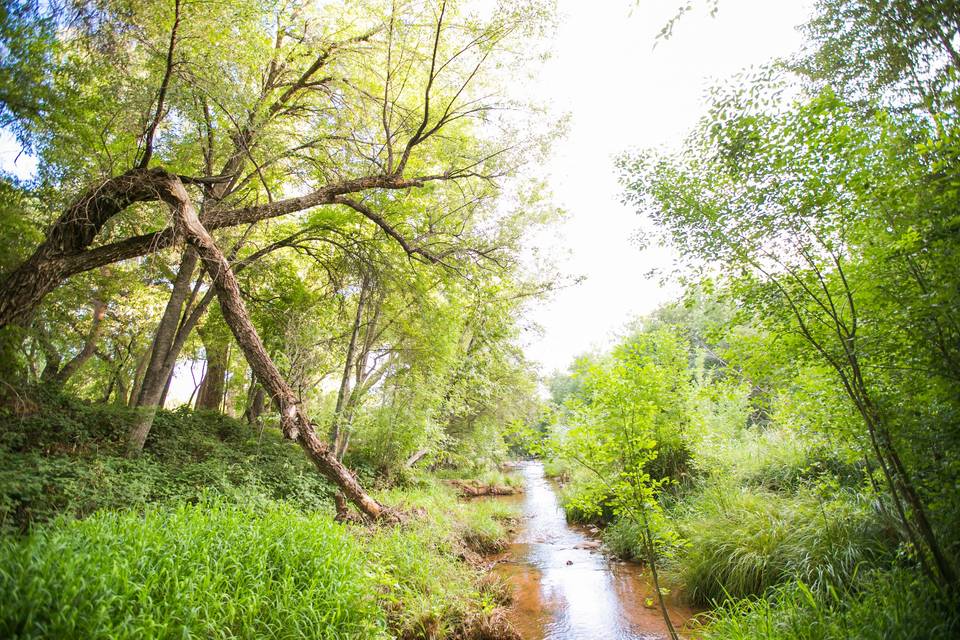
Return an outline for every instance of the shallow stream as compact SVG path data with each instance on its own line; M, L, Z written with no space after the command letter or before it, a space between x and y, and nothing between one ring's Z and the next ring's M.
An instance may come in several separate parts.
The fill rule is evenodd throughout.
M656 598L643 566L611 560L597 548L598 544L588 531L568 524L553 487L545 477L542 463L525 461L520 468L524 481L524 494L508 499L520 502L523 518L518 537L493 570L506 579L514 590L514 604L509 615L510 621L526 640L652 640L666 637L666 628L659 609L648 606L647 598ZM678 629L694 613L668 597L668 608L672 622Z

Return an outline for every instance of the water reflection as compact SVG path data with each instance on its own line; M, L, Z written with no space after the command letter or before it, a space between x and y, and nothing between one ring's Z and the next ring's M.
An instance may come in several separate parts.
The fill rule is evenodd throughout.
M526 640L648 640L665 637L663 622L658 611L644 607L644 600L653 595L640 566L614 563L593 548L595 544L587 534L568 525L555 492L544 476L543 467L539 462L527 462L521 468L525 482L522 506L525 524L506 561L500 564L497 571L509 580L514 589L516 603L510 618ZM677 616L676 624L680 624L690 614L675 606L671 612Z

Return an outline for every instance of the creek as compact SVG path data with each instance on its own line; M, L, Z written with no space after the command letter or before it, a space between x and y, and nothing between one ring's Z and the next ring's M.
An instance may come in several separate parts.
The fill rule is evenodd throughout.
M522 462L519 469L524 479L524 493L504 499L518 502L522 511L522 521L518 535L507 551L498 558L494 570L513 588L514 600L508 618L525 640L652 640L668 637L659 608L650 606L655 592L643 567L637 564L617 561L606 556L588 530L568 524L552 484L546 479L541 462ZM693 611L681 605L672 594L668 598L668 609L672 622L678 629L693 615Z

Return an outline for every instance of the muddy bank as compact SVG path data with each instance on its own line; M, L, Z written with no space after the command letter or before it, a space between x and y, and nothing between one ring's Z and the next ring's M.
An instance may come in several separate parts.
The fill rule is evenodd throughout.
M643 566L607 558L599 549L599 544L586 529L572 526L567 523L553 487L544 477L542 463L528 462L519 466L524 478L524 494L499 499L520 504L523 516L516 539L506 552L497 557L494 571L508 582L513 592L514 603L506 616L525 640L649 640L668 637L659 609L654 607L655 593ZM672 623L679 628L695 613L671 595L667 600Z

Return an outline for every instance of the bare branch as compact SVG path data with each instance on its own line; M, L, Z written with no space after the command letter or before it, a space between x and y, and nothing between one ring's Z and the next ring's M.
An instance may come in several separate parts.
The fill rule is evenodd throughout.
M143 169L147 167L152 156L155 133L163 117L165 100L174 65L174 55L178 30L181 16L181 0L174 0L175 12L174 22L171 30L170 39L167 55L165 72L159 89L156 112L152 121L146 130L143 156L136 167Z

